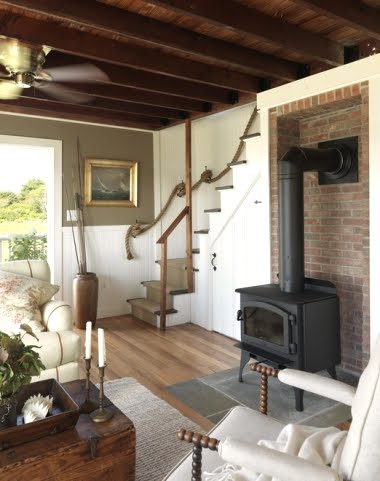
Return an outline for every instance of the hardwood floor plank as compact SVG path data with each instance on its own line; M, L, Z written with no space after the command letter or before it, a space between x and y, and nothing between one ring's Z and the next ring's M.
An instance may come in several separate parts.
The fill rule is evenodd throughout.
M132 377L198 424L207 431L212 427L212 423L169 394L166 390L167 386L239 366L240 360L240 350L233 346L237 340L230 339L217 333L208 331L192 324L170 327L165 331L161 331L150 325L129 315L125 315L97 320L96 328L100 327L105 328L107 352L107 367L105 371L105 380L118 379L124 377ZM91 379L95 384L98 378L97 363L97 334L94 328L92 335L92 346L93 360L91 370ZM75 329L81 337L84 344L85 330ZM84 362L81 362L81 377L85 377Z

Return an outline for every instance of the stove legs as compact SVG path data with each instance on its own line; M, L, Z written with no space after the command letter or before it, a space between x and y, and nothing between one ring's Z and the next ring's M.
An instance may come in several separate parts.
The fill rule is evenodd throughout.
M329 368L327 368L327 371L328 373L331 377L332 378L336 380L337 378L336 368L335 365L334 365Z
M241 350L241 357L239 373L239 382L243 382L243 380L242 373L245 366L249 361L250 359L250 352L243 350Z
M303 400L304 392L305 391L298 388L292 388L294 389L295 399L295 406L297 411L302 412L304 409Z

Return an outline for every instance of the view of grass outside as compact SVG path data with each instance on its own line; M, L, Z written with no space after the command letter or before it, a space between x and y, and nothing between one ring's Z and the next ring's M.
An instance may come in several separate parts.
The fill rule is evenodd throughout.
M1 168L0 183L0 263L9 260L46 258L47 212L46 199L48 163L51 155L46 148L31 145L11 144L0 144L0 164Z
M0 191L0 225L1 261L11 260L30 259L46 259L46 240L47 224L46 201L46 183L40 179L31 179L23 185L18 193L10 191Z

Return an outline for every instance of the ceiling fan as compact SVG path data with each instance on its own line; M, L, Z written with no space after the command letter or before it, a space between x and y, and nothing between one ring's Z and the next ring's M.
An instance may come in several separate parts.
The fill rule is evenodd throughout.
M82 103L89 101L91 96L74 90L55 82L82 82L86 83L103 82L109 81L108 76L97 67L89 63L43 69L43 65L46 57L51 49L45 46L38 46L27 44L11 38L0 36L0 65L2 67L0 74L0 99L17 99L22 93L23 89L32 87L43 90L48 95L67 102Z

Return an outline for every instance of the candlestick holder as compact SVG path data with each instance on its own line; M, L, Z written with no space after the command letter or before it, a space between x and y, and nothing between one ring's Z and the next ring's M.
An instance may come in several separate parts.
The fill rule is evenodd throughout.
M94 411L90 414L92 421L97 422L104 422L109 420L113 417L113 413L108 409L104 407L104 376L105 366L98 366L99 370L99 408Z
M83 413L90 413L97 409L99 406L98 402L90 398L90 373L91 363L92 357L90 358L84 358L85 363L86 375L86 382L85 386L86 396L84 401L81 405L80 408L80 412Z

